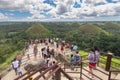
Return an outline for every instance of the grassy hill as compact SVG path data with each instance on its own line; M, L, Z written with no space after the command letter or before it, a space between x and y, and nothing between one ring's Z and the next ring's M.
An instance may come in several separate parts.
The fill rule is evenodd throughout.
M97 26L96 25L87 23L88 24L79 25L79 27L69 32L67 35L73 35L71 34L76 35L80 35L88 37L95 36L96 34L105 33L103 34L108 34L108 32Z
M26 34L27 34L29 38L36 38L44 36L42 35L46 35L51 32L42 25L37 23L35 24L34 24L26 30Z
M77 31L85 35L92 35L102 33L108 33L106 31L95 25L91 24L85 24L81 26L80 26Z
M107 31L114 33L120 33L120 23L110 22L105 23L104 25L100 26L102 28Z

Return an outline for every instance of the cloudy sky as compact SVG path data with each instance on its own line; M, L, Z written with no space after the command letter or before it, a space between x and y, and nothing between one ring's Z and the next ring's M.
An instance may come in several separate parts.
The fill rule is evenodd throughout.
M120 21L120 0L0 0L0 21L64 21L66 20L71 21Z

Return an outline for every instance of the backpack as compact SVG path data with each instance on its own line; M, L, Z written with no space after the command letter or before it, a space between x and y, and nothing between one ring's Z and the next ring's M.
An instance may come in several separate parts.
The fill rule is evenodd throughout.
M79 55L75 55L75 62L79 62L80 60L80 56Z

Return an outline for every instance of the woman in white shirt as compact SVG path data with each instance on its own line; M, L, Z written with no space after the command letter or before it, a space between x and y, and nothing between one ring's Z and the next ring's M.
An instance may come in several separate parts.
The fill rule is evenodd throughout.
M17 69L19 66L19 61L15 58L12 63L12 66L15 71L15 72L17 76Z

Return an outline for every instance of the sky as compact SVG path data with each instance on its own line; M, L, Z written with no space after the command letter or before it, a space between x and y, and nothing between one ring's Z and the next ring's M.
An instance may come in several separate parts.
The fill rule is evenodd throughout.
M0 21L120 21L120 0L0 0Z

